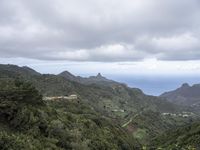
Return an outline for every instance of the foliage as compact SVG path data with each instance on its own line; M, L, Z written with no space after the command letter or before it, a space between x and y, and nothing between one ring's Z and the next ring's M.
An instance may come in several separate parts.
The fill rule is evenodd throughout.
M173 131L169 131L163 134L154 139L153 140L151 144L152 147L161 147L167 149L174 148L178 149L179 148L189 149L193 149L195 150L200 148L200 122L196 122L190 125L185 126L181 128L179 128Z
M113 149L130 150L140 146L132 137L119 126L112 123L110 119L102 116L93 110L84 103L78 103L66 101L55 101L44 102L41 98L40 94L29 84L17 81L8 83L6 88L1 87L1 90L5 90L8 95L4 93L0 94L0 143L0 149L5 150L13 149L14 150L41 150L46 149L50 150L59 149L91 150L102 149L109 150Z
M6 150L6 143L12 141L18 145L20 149L88 149L133 149L140 146L137 141L143 144L149 144L150 140L170 129L177 128L191 121L190 119L182 117L167 116L163 116L162 113L179 113L186 109L172 104L157 97L145 95L141 90L134 88L130 88L123 84L111 81L97 82L93 82L90 84L81 84L80 82L72 81L67 78L58 75L44 74L43 75L27 67L20 67L12 65L0 65L0 132L2 139L6 139L3 145ZM41 94L44 96L61 96L73 94L77 94L80 102L79 104L73 102L63 101L53 102L55 101L43 102ZM154 146L164 146L165 143L160 143ZM25 148L20 146L30 146ZM20 82L25 81L30 83Z

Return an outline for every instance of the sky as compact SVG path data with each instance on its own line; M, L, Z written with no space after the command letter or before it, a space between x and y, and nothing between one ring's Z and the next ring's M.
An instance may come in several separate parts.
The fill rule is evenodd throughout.
M200 73L200 0L108 0L41 0L0 0L0 63L6 64L10 63L22 66L26 65L32 67L38 71L44 73L58 73L64 70L68 70L77 75L81 75L85 76L101 72L109 77L122 75L137 76L158 76L162 77L169 76L198 76Z

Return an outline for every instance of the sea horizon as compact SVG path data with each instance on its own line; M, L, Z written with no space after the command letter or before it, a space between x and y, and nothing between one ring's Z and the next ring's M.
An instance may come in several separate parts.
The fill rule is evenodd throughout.
M174 90L180 87L182 84L187 83L191 86L195 84L199 84L200 82L200 76L196 75L181 76L181 75L174 76L170 76L154 75L155 76L149 75L104 75L108 78L118 82L124 83L128 86L134 88L138 88L142 90L145 94L149 95L158 96L166 92Z

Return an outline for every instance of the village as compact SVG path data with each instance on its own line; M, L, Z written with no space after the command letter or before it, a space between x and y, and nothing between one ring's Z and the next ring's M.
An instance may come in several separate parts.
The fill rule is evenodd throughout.
M78 99L78 96L74 94L67 96L53 96L49 97L51 96L47 97L43 97L43 100L46 101L54 101L67 100L73 101Z
M183 112L178 114L170 113L162 113L163 116L172 116L177 117L177 116L186 118L196 115L194 113L190 112Z

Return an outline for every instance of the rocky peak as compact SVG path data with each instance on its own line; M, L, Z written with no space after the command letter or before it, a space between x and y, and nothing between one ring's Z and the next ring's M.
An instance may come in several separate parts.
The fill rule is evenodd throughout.
M182 84L181 88L187 88L191 86L187 83L183 83L185 84Z
M59 76L61 76L67 79L75 81L73 80L76 80L76 76L75 76L69 72L67 71L65 71L59 74Z
M96 77L98 78L102 78L103 76L102 77L101 73L98 73Z

